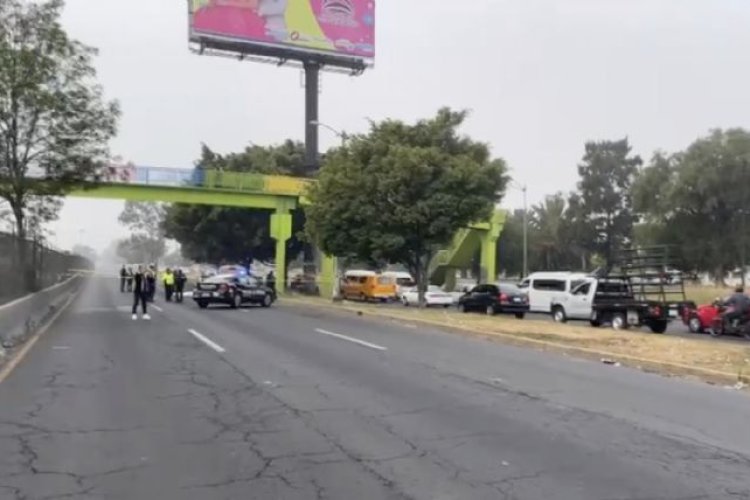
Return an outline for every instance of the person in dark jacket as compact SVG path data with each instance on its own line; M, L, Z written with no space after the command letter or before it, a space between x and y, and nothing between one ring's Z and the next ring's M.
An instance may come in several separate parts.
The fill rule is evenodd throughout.
M147 296L149 301L153 303L156 291L156 270L154 265L151 265L147 271L146 270L145 276L147 287Z
M127 279L126 277L127 284L127 291L132 293L133 289L133 285L134 275L133 271L131 267L127 267Z
M187 280L186 276L182 269L177 269L175 273L175 301L182 303L183 299L184 288Z
M744 293L744 289L740 286L735 289L735 293L726 301L725 305L730 308L723 316L724 324L735 324L743 319L750 311L750 298Z
M127 274L126 266L124 264L121 268L119 275L120 277L120 292L124 294L125 290Z
M147 310L147 304L149 296L146 272L144 270L143 266L139 266L133 277L134 281L133 293L134 295L134 302L132 308L132 320L138 320L137 311L138 305L140 304L142 312L142 318L145 320L150 320Z

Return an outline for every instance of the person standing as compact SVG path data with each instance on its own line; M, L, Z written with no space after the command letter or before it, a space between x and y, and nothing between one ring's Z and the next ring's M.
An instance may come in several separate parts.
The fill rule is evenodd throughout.
M138 320L137 311L138 305L140 304L142 312L142 318L145 320L150 320L147 310L148 294L148 285L146 273L144 270L143 266L139 265L137 271L133 277L134 281L133 293L134 297L134 302L132 308L132 320Z
M147 293L148 300L153 303L156 289L156 270L154 265L151 265L146 273Z
M174 290L175 281L175 277L173 273L170 268L167 268L164 273L163 280L165 291L165 298L167 302L171 302Z
M126 281L127 275L126 266L123 264L120 271L119 276L120 274L120 292L123 293L125 292Z
M132 268L133 267L128 267L127 270L127 279L126 277L127 285L127 291L132 293L133 289L133 284L134 274Z
M182 269L178 269L175 274L175 290L176 298L175 296L177 302L183 302L183 297L184 289L187 279L185 274Z
M276 294L276 279L275 275L273 271L270 271L266 277L266 285L271 289L274 294Z

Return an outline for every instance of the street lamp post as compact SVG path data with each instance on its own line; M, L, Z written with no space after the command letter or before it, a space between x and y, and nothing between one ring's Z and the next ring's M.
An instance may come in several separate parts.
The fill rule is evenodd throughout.
M523 273L522 280L528 276L528 220L527 197L527 187L525 184L522 188L523 196Z
M346 132L342 132L326 124L316 120L310 122L310 126L311 125L324 128L328 130L341 139L341 145L344 146L349 137Z
M523 195L523 248L522 279L528 276L528 217L527 194L527 184L521 185L511 180L512 184L510 186L521 191Z
M344 147L349 137L345 132L340 131L329 125L313 119L309 124L318 128L322 127L328 130L341 139L341 146ZM339 280L338 259L334 255L333 260L333 271L334 281L332 284L332 300L335 301L339 298L340 294L339 285Z

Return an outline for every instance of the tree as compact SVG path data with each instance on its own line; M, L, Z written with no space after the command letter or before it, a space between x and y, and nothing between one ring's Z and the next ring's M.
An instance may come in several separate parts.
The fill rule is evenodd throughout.
M107 142L114 135L119 111L116 103L104 101L101 87L96 84L92 58L97 53L94 49L69 38L59 23L63 0L51 0L41 3L5 0L0 3L0 197L8 202L12 212L19 244L18 253L27 288L35 288L33 269L28 266L25 238L34 225L48 221L58 215L45 198L35 199L33 195L60 196L79 181L95 179L107 152ZM31 177L44 180L34 185Z
M578 167L580 179L578 185L581 213L594 232L593 244L591 250L599 252L608 264L612 263L616 251L631 239L634 217L632 209L631 188L634 179L642 162L639 156L631 156L631 148L627 138L617 141L589 142L585 145L585 154L582 162Z
M132 234L129 238L118 240L116 250L117 256L123 259L130 264L143 264L147 265L152 263L156 264L160 258L164 255L166 247L163 240L155 240L142 234Z
M497 269L506 275L511 276L521 276L523 272L523 227L524 221L523 210L515 210L508 216L501 234L497 242Z
M571 247L571 236L568 230L568 204L565 197L561 192L547 197L542 203L532 207L530 221L531 247L533 256L532 263L533 269L551 271L568 269L577 265L576 259Z
M73 246L71 253L85 258L94 263L97 259L97 253L94 249L87 245L81 244L77 244Z
M167 209L163 228L167 237L177 240L182 246L183 256L199 262L218 262L225 260L232 262L243 262L248 259L269 260L275 256L275 241L270 237L269 230L270 211L255 209L198 205L175 204ZM201 169L245 172L250 173L299 176L310 173L306 170L304 159L304 144L288 140L280 145L264 147L253 145L241 152L222 155L216 153L204 144L198 164ZM304 214L299 210L293 212L294 236L288 241L287 254L294 255L302 249L304 243L296 235L304 230Z
M370 134L353 137L346 145L330 154L309 194L312 205L306 208L307 221L306 230L312 241L318 242L326 253L371 262L381 261L402 264L412 273L419 286L421 304L427 283L427 273L430 260L438 249L448 244L459 229L473 222L488 218L504 191L508 179L504 161L491 158L489 147L457 133L468 113L441 109L434 118L422 120L411 126L393 119L371 124Z
M128 201L119 217L119 222L129 228L132 234L130 238L122 241L118 248L118 255L129 258L130 262L149 263L157 263L165 253L166 249L165 235L162 227L165 216L165 211L164 207L156 203ZM139 257L135 260L130 260L135 255Z
M643 169L633 187L633 198L644 225L642 232L653 240L674 244L680 248L685 265L697 271L710 271L717 280L723 280L726 272L746 263L750 238L750 191L750 132L741 129L713 130L707 137L698 139L683 152L668 156L662 153L655 155L648 167Z

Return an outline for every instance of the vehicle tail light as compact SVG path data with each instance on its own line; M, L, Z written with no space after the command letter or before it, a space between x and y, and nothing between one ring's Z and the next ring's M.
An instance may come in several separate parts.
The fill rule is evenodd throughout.
M650 314L653 316L661 316L662 310L660 306L654 306L650 308Z
M504 293L502 293L499 295L499 299L501 303L504 302L508 302L508 295Z
M218 289L219 293L226 293L228 290L228 288L226 284L221 284Z

